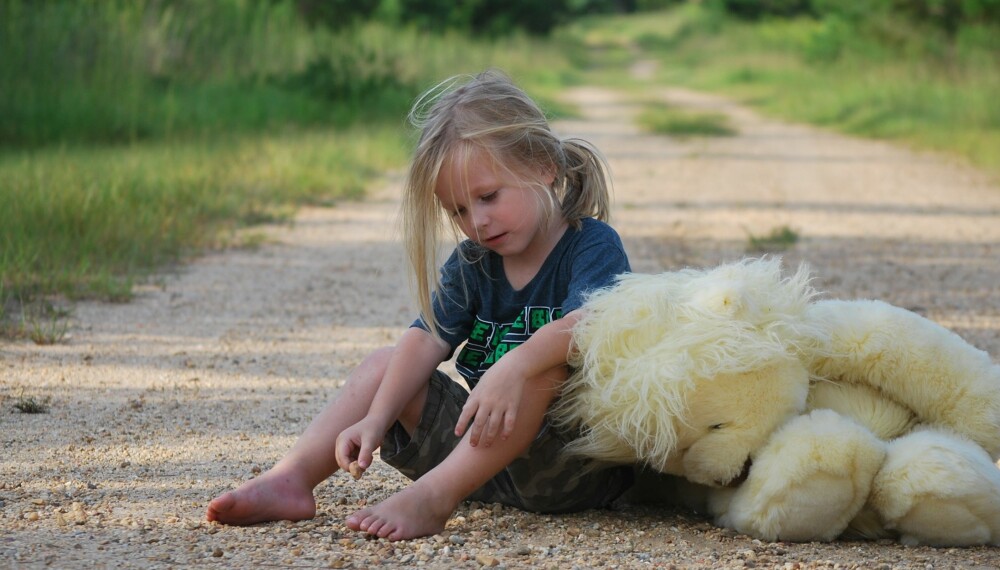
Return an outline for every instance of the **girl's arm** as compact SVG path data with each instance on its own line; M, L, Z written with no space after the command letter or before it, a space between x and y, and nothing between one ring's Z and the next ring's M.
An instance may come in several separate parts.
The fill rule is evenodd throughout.
M498 433L501 439L506 439L512 431L525 382L555 368L566 364L572 338L572 329L583 314L579 309L543 326L525 342L498 360L483 376L470 395L457 423L455 432L459 437L464 433L469 421L474 419L470 433L470 443L490 445Z
M347 471L351 462L356 460L363 469L371 465L374 450L378 448L387 431L400 415L408 403L412 401L437 367L447 356L450 350L446 343L423 329L412 327L404 332L392 353L382 380L366 415L362 420L341 432L337 439L336 456L339 466Z

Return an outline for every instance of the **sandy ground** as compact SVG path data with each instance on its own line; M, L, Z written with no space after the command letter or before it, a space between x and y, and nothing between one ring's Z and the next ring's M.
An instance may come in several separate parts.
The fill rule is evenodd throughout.
M341 520L360 505L381 500L407 482L379 462L359 483L340 473L318 488L319 514L313 521L236 528L204 523L207 500L251 477L280 458L354 365L371 349L390 343L414 315L394 228L399 180L393 177L366 201L303 211L292 227L269 228L272 242L255 251L230 251L201 258L122 305L87 303L76 305L68 342L46 347L24 342L0 344L0 568L151 567L474 567L489 565L512 568L1000 568L1000 550L905 548L890 541L819 544L765 543L719 529L691 513L635 506L566 516L535 515L490 505L463 505L442 535L395 544L366 538L345 528ZM614 91L581 87L566 95L583 109L584 118L556 124L560 134L588 138L608 154L616 181L616 220L637 271L652 272L731 261L744 255L750 234L760 236L786 224L802 237L784 256L789 265L808 262L816 274L816 286L832 298L880 298L918 312L945 325L997 358L1000 350L1000 189L976 172L938 158L765 119L721 99L678 90L650 92L678 104L730 114L741 133L733 138L683 141L640 134L630 122L636 107ZM12 406L18 397L50 398L48 414L18 414Z

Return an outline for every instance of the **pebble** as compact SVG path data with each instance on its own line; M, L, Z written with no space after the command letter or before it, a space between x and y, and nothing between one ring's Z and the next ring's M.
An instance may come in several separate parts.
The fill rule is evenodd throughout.
M82 504L78 502L72 503L70 513L73 523L77 525L82 525L86 524L88 517L84 509Z
M476 562L482 566L488 567L499 566L499 560L493 556L484 554L480 554L475 557Z

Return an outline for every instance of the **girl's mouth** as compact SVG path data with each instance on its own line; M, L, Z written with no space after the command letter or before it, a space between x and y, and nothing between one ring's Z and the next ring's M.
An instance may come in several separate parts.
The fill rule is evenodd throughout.
M497 235L486 238L482 243L485 245L490 246L494 245L500 242L508 234L503 233Z

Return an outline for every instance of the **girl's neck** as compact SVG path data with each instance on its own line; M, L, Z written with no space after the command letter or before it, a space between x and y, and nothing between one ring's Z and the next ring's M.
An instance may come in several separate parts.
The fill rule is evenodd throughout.
M560 216L551 220L546 227L540 228L536 239L529 249L516 256L503 258L503 268L507 279L513 289L519 290L527 286L539 271L548 257L564 234L568 227L568 223Z

